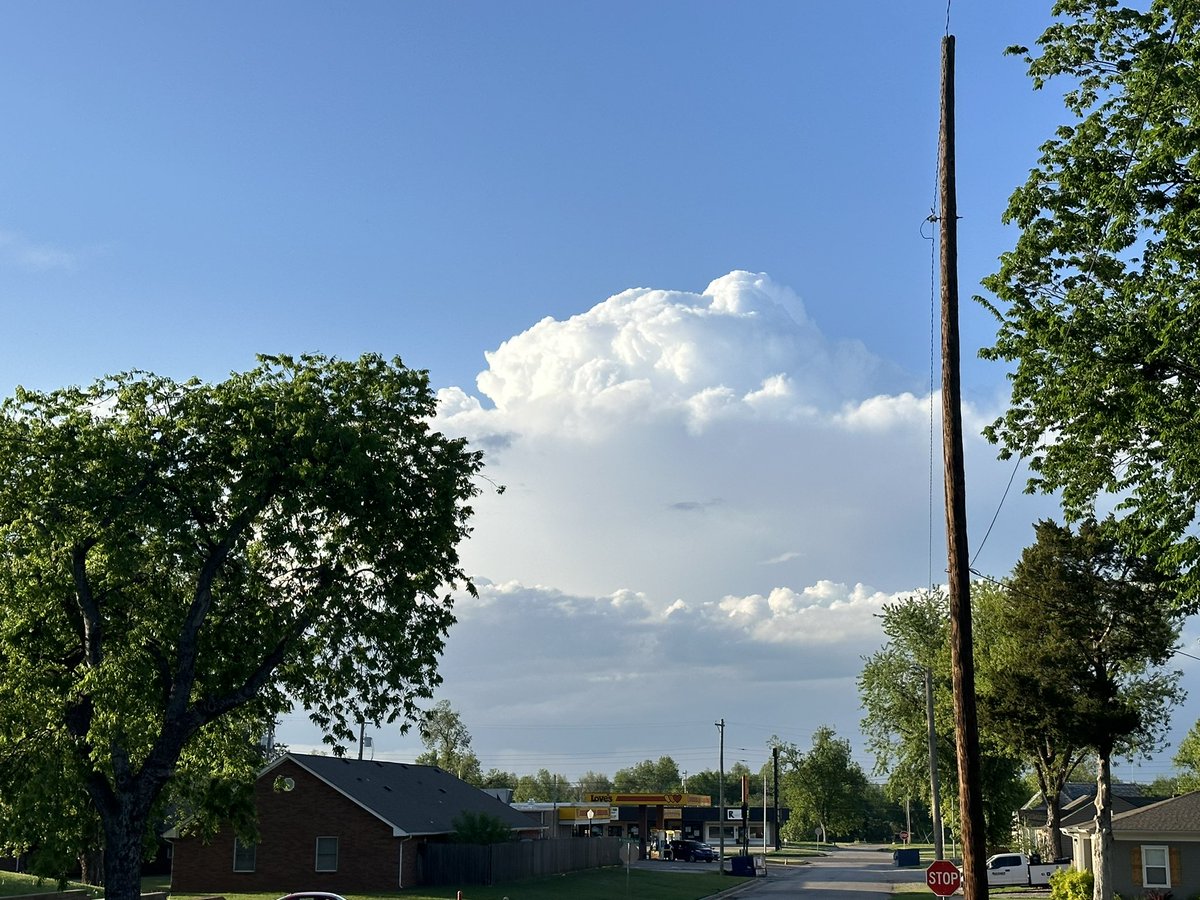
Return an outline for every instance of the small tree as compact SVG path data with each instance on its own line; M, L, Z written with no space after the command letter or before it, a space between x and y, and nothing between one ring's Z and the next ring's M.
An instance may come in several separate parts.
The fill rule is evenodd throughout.
M479 786L483 779L479 758L471 749L471 736L460 716L446 700L442 700L424 713L418 721L419 734L426 750L415 759L416 764L437 766L463 780Z
M1183 793L1200 790L1200 721L1196 722L1181 742L1173 759L1175 765L1182 770L1173 785L1173 793Z

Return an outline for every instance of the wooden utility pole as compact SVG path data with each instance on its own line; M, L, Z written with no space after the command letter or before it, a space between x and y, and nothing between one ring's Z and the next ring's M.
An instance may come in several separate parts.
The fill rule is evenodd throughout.
M942 410L944 473L947 525L951 655L963 862L962 884L965 900L985 900L988 896L985 859L986 847L981 785L971 622L969 555L966 530L965 491L960 388L957 263L957 225L954 118L954 36L945 35L942 45L942 87L939 168L942 334Z

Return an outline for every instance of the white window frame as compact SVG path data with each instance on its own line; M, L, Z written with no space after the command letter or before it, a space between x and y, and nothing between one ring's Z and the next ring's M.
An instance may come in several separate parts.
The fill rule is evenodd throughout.
M319 872L338 872L339 840L337 836L318 836L315 841L315 848L314 871ZM332 842L332 867L322 867L322 842ZM328 848L324 856L329 857Z
M252 873L256 871L256 854L257 844L245 844L235 836L233 846L232 871L240 873ZM249 859L249 866L245 864L247 855ZM242 862L239 866L239 858Z
M1172 889L1171 879L1170 848L1166 845L1143 845L1141 849L1142 885L1143 889ZM1163 882L1152 882L1147 874L1151 869L1163 871ZM1151 864L1148 857L1152 853L1162 853L1162 864Z

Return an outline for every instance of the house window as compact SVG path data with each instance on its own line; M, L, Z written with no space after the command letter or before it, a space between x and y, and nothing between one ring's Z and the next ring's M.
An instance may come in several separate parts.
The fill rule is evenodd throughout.
M252 843L247 844L235 837L234 844L233 872L254 872L256 867L256 845Z
M1146 888L1170 888L1169 852L1167 846L1143 846L1141 850L1142 862L1142 885Z
M336 872L338 863L338 837L316 837L316 852L315 871L320 872Z

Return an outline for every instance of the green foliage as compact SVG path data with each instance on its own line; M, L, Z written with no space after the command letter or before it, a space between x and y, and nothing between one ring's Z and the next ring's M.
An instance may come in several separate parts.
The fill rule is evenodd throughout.
M577 784L580 794L610 792L614 790L613 783L606 775L589 770L581 776Z
M918 796L928 798L928 749L924 673L927 667L932 674L939 741L939 753L953 748L952 733L948 599L942 591L920 591L884 606L881 625L888 641L882 649L866 659L857 684L865 713L861 724L866 743L876 760L875 774L889 773L892 797Z
M452 840L457 843L487 845L506 842L512 840L513 834L511 827L499 818L483 812L476 813L468 810L455 817L452 821L453 830Z
M427 751L416 757L416 764L437 766L461 779L477 786L481 785L483 778L478 757L470 748L472 737L460 717L447 700L441 700L422 715L418 723L419 734Z
M1176 766L1182 770L1175 780L1174 789L1169 794L1181 794L1200 789L1200 720L1192 727L1181 742L1173 760Z
M934 724L936 761L941 791L941 815L951 825L958 819L957 768L950 661L948 600L943 591L920 591L884 607L882 626L889 643L866 660L858 682L864 713L862 728L868 747L876 759L876 773L888 775L887 795L898 802L917 797L928 811L931 800L925 672L927 666L934 700ZM1022 762L1006 743L982 728L980 733L981 771L987 841L1002 844L1010 833L1012 811L1027 799L1021 786ZM977 681L984 682L979 652L982 641L975 641ZM977 583L972 585L972 595L987 588Z
M811 751L798 757L792 757L782 780L782 797L792 814L784 827L784 836L791 840L800 840L819 829L822 840L849 838L863 827L867 817L868 781L860 766L852 760L849 740L837 738L833 729L823 725L813 734Z
M1021 48L1036 88L1060 78L1065 84L1064 104L1071 119L1042 145L1039 163L1012 196L1004 219L1019 229L1015 247L1001 257L999 271L983 282L996 300L981 300L998 318L998 337L983 356L1013 364L1010 409L985 430L1006 457L1016 453L1029 459L1031 490L1059 493L1069 522L1096 516L1098 505L1116 497L1119 516L1137 551L1158 554L1183 577L1178 601L1191 611L1200 600L1200 533L1193 527L1200 504L1200 394L1195 389L1200 366L1200 197L1196 149L1200 144L1200 103L1195 87L1195 70L1200 61L1200 11L1192 0L1151 0L1142 10L1107 0L1063 0L1053 7L1058 20L1042 35L1034 55Z
M1036 525L1037 543L1024 551L1011 579L1010 600L1016 636L1035 640L1037 630L1044 654L1026 666L1025 679L1058 707L1076 743L1094 749L1102 760L1118 755L1151 754L1158 746L1172 706L1182 697L1177 685L1179 673L1163 668L1171 659L1181 623L1168 578L1154 561L1128 551L1120 529L1111 521L1082 523L1077 532L1047 520Z
M1081 871L1074 868L1052 872L1050 878L1050 900L1093 900L1094 875L1089 871Z
M575 793L570 782L564 775L553 773L543 767L534 775L525 775L517 779L513 797L514 801L547 802L562 802L575 800Z
M618 770L613 777L613 789L619 792L665 792L681 790L682 780L678 766L670 756L662 756L656 762L648 759L627 768Z
M243 803L237 788L260 762L257 740L274 716L298 700L333 741L353 742L355 725L409 718L438 681L436 665L452 616L450 589L466 584L455 548L465 536L481 456L428 428L436 405L425 375L374 355L352 363L317 357L263 357L258 367L220 383L182 382L138 371L48 393L20 390L0 407L0 790L7 815L0 816L0 840L8 846L87 851L98 820L105 834L106 895L113 900L135 897L144 837L167 799L196 811L226 817Z
M503 788L514 789L518 781L517 775L512 772L507 772L493 768L483 775L478 786L482 788Z
M741 804L741 776L746 775L750 778L751 805L761 805L763 778L762 773L753 774L745 762L739 760L732 763L725 772L724 785L724 798L727 808ZM714 807L720 802L722 781L719 771L710 768L686 775L686 793L709 796ZM679 786L653 790L679 791L683 788L682 779Z

